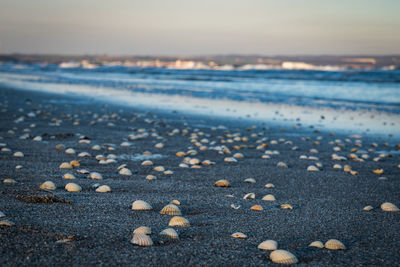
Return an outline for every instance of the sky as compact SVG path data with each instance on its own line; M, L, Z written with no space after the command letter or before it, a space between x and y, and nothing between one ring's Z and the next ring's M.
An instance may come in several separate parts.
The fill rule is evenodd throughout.
M142 55L158 55L183 56L229 54L292 55L369 55L400 54L400 0L337 0L333 1L313 0L207 0L196 1L184 0L0 0L0 41L3 53L77 54Z

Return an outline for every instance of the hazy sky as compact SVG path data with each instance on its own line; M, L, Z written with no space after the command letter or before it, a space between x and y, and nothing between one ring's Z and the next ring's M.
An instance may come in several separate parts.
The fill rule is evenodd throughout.
M285 55L306 54L400 54L400 0L238 0L35 0L0 0L0 39L3 53L95 54L136 55L193 55L237 53L244 54Z

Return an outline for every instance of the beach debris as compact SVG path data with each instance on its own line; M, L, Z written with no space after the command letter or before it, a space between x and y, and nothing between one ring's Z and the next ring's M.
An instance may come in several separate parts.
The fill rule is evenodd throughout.
M153 244L152 238L147 235L142 233L135 233L133 236L133 237L130 242L135 245L140 246L152 246Z
M7 220L0 220L0 226L7 226L11 227L11 226L15 225L15 223L11 221Z
M270 258L272 262L280 264L296 264L298 261L297 257L295 255L288 251L284 250L275 250L270 254Z
M132 173L130 169L126 168L123 168L119 170L119 174L124 175L129 175L127 176L132 175Z
M308 245L311 247L324 248L324 244L320 241L314 241Z
M102 185L100 186L95 190L96 192L105 193L111 192L111 190L110 186L106 185Z
M150 235L152 234L151 229L150 227L145 226L141 226L137 228L133 231L133 234L140 234L138 233L143 234Z
M17 182L15 180L10 178L7 178L3 180L3 183L12 184L13 184Z
M44 183L40 185L40 189L49 190L54 190L56 189L56 185L51 181L48 181L44 182Z
M369 205L367 206L366 206L362 209L365 211L370 211L374 208L373 207Z
M268 183L264 186L267 188L274 188L275 187L274 184L270 183Z
M243 199L255 199L255 194L253 193L246 193L248 194L244 195Z
M164 207L163 208L160 212L160 214L173 215L181 215L181 211L180 211L179 207L174 204L169 204Z
M72 169L72 168L71 164L67 162L64 162L60 164L59 168L64 169Z
M395 205L389 202L384 202L386 203L381 204L381 209L384 211L389 211L394 212L399 211L399 208Z
M96 180L100 180L103 179L102 175L100 173L96 172L91 172L88 177L88 178Z
M168 225L172 227L176 226L177 227L189 227L190 225L189 221L185 218L180 216L175 216L171 218Z
M214 184L215 187L230 187L230 183L226 180L223 179L219 180L216 182Z
M261 205L254 205L250 208L251 210L262 211L263 209Z
M251 183L256 183L256 180L253 178L248 178L244 180L244 182Z
M246 239L249 237L243 233L239 232L236 232L232 234L231 237L241 239Z
M18 151L14 153L13 156L16 157L24 157L24 154L22 152Z
M68 183L65 187L66 191L71 192L80 192L82 190L81 186L77 185L79 184L72 183Z
M283 209L292 210L293 208L294 207L290 204L282 204L280 205L281 209Z
M141 211L147 211L152 209L152 206L148 203L142 200L137 200L132 203L132 210Z
M265 195L262 199L262 200L269 201L275 201L276 200L275 196L271 194L269 194Z
M336 239L332 239L328 240L325 244L325 248L332 250L345 250L346 248L344 244L340 241Z
M311 165L307 167L307 171L319 171L319 170L316 166L312 165Z
M268 240L264 241L258 245L258 249L265 250L277 250L278 244L275 240Z
M158 234L162 237L172 239L179 239L179 236L177 232L172 228L167 228L163 230Z

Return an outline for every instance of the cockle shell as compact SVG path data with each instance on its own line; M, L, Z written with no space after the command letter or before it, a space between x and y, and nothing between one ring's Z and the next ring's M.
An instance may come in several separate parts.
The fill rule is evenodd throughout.
M173 173L173 171L169 170L167 170L163 172L165 175L172 175Z
M267 240L265 241L264 241L258 245L258 249L267 250L276 250L278 246L278 243L274 240Z
M180 211L179 207L173 204L169 204L164 207L163 208L160 212L160 214L173 215L181 215L181 211Z
M272 262L280 264L295 264L299 261L298 260L295 255L285 250L275 250L270 254L270 258Z
M239 232L236 232L231 235L234 239L235 238L246 239L247 237L248 236L243 233Z
M245 199L254 199L255 198L255 194L253 193L249 193L247 194L242 198Z
M251 210L262 211L263 209L261 205L254 205L250 208Z
M160 172L166 171L164 170L166 169L162 166L158 166L154 167L154 170Z
M75 179L75 176L74 175L70 173L67 173L63 175L63 178L66 179Z
M230 183L226 180L222 179L214 183L214 186L219 187L230 187Z
M275 195L269 194L265 195L262 199L262 200L269 201L274 201L277 199L273 196Z
M282 168L288 168L287 164L283 162L278 162L277 165L277 167Z
M15 157L24 157L24 154L22 152L18 151L19 152L16 152L12 155Z
M153 165L153 162L149 160L146 160L142 162L141 165L144 166L149 166Z
M65 150L65 153L70 154L75 154L76 153L74 149L73 148L69 148Z
M72 168L71 164L67 162L63 162L59 167L59 168L64 169L72 169Z
M51 190L55 190L56 188L55 184L51 181L48 181L44 182L41 186L40 184L40 189Z
M138 233L143 234L150 235L151 233L151 228L150 228L146 226L141 226L137 228L132 232L135 234L140 234Z
M180 151L176 153L176 156L181 157L183 157L187 154L181 151Z
M132 203L132 210L144 211L151 210L152 208L152 206L148 203L144 201L140 200L137 200Z
M168 225L174 227L172 226L183 227L189 227L190 225L189 221L183 217L179 216L175 216L170 219L172 220L170 220Z
M175 199L171 201L172 204L179 205L181 204L180 201L179 201Z
M311 247L324 248L324 244L320 241L314 241L308 245Z
M346 248L342 242L338 240L334 239L332 239L328 240L325 244L325 248L332 250L345 250Z
M166 238L175 239L179 239L178 233L172 228L167 228L165 229L159 233L159 235Z
M7 183L12 184L17 182L15 180L10 178L7 178L3 180L3 183Z
M307 167L307 171L319 171L319 170L316 166L312 165L311 165Z
M381 205L381 209L384 211L399 211L399 208L395 205L391 203L387 202L386 202L382 204Z
M343 167L339 164L334 164L333 167L335 169L340 169Z
M365 211L370 211L374 208L373 207L369 205L367 206L366 206L362 209Z
M90 157L91 155L87 152L82 152L78 154L78 157Z
M100 186L95 190L96 192L105 193L111 192L111 190L110 186L106 185L101 185L103 186Z
M103 179L102 175L100 173L96 172L91 172L88 177L88 178L93 179L99 180Z
M274 188L275 187L274 184L270 183L268 183L264 186L267 188Z
M123 168L119 170L119 174L124 175L132 175L132 173L130 169L126 168Z
M136 233L138 234L134 234L132 239L131 242L133 244L139 246L151 246L153 245L153 241L152 240L148 235L140 233Z
M233 158L240 159L244 158L244 155L241 153L236 153L232 156L235 157Z
M158 178L156 176L152 175L147 175L146 178L146 180L155 180Z
M77 184L73 183L68 183L65 187L66 191L71 192L79 192L83 189Z
M245 182L250 183L256 183L256 180L253 178L248 178L244 180Z

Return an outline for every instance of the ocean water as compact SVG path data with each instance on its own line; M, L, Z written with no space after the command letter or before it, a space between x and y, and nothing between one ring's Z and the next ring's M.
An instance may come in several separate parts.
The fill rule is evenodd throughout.
M400 130L400 70L350 70L332 71L298 70L185 70L158 68L145 68L114 66L102 66L92 69L78 67L70 68L62 68L58 65L24 64L2 63L0 67L0 84L19 88L52 92L62 94L77 94L95 99L117 102L122 104L153 109L175 110L180 112L197 113L213 116L226 116L292 125L300 123L324 128L384 134L398 134Z

